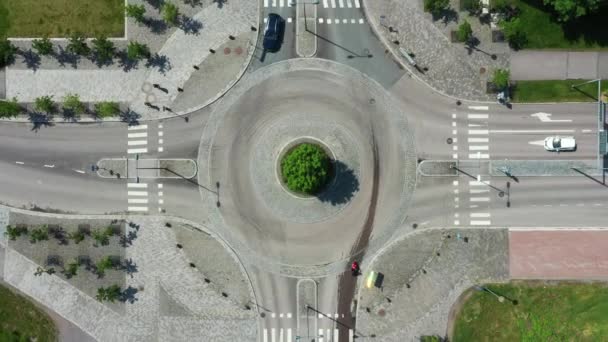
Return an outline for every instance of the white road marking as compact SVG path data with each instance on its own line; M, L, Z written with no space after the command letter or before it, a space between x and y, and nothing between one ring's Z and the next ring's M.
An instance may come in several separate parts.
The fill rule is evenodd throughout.
M334 337L333 341L335 341L335 342L339 341L339 331L338 329L334 329Z
M591 133L594 131L591 129L584 129L583 128L582 133Z
M279 331L279 342L283 342L283 330L282 327Z
M273 312L271 315L272 318L276 318L276 313Z
M356 8L360 8L360 0L354 0L355 6Z
M468 114L467 117L469 119L488 119L489 114Z
M340 20L336 18L334 20L335 25L336 24L340 24Z
M469 122L468 127L485 127L488 125L482 124L474 124L470 123Z
M490 217L490 213L472 213L471 212L470 217L475 218L486 218Z
M163 144L164 140L163 139L159 139L158 142L158 144ZM291 19L290 17L289 19Z
M319 18L318 20L320 24L321 22L321 25L324 21L324 19L323 18Z
M54 165L45 164L44 167L49 168L53 168L56 166Z
M489 159L489 154L482 154L479 153L475 154L469 154L469 159Z
M490 200L490 198L488 197L471 197L470 200L472 202L489 202Z
M148 192L146 191L128 191L128 196L147 196L148 194Z
M147 188L148 184L146 183L128 183L127 186L129 188Z
M459 182L460 181L455 180L454 182L453 180L453 185L456 186L458 186Z
M328 5L328 0L323 0L323 6L324 8L328 8L329 4Z
M457 130L452 130L452 134L455 135L457 134Z
M163 192L161 191L159 191L158 194L159 197L162 197L163 196Z
M158 134L159 137L162 137L164 135L163 131L159 131Z
M148 199L142 198L129 198L128 201L128 203L141 204L146 204L148 203Z
M528 144L533 145L545 146L544 145L544 140L538 140L536 141L529 141Z
M264 7L267 8L269 4L269 1L268 0L264 0Z
M74 169L72 170L78 173L85 174L85 171L81 170L78 170Z
M354 340L354 331L351 329L349 329L349 342L353 342Z
M24 162L17 161L14 163L21 165L25 164L24 163Z
M475 110L487 110L490 108L487 106L468 106L468 109Z
M343 19L342 23L344 24L348 23L348 20L347 19Z
M332 8L336 8L336 0L331 0L331 6Z
M457 123L456 125L456 122L452 122L452 127L456 127Z
M319 342L323 342L323 333L324 333L323 329L319 329L318 336L319 334L319 338L318 340Z
M572 122L572 120L568 119L563 119L555 120L551 119L552 114L548 113L540 112L539 113L531 114L532 117L536 117L537 118L542 122Z
M359 24L363 24L364 23L364 19L360 18L362 19L359 19Z
M452 155L453 159L458 159L458 154L454 154Z
M454 145L456 146L453 146L453 150L456 151L458 150L458 146Z
M332 20L328 18L327 20L327 24L331 24L332 22Z
M488 143L489 141L489 139L487 138L468 138L468 142L471 143Z
M288 23L291 23L292 22L292 18L290 17L288 17L287 20Z
M277 0L272 0L272 7L277 7Z
M128 207L128 211L148 211L148 208L146 207Z
M452 113L452 119L456 119L457 115L456 113Z
M287 318L291 318L292 316L292 314L291 313L287 313Z
M128 138L143 138L147 137L147 132L142 132L144 133L128 133Z
M164 204L164 199L159 199L158 202L160 204Z
M346 0L347 6L348 8L352 8L352 4L351 0Z
M162 123L158 123L158 128L161 129L163 128L163 124Z
M489 147L486 145L471 145L470 147L469 145L469 150L474 151L487 151Z
M344 7L344 0L339 0L339 7L342 8Z
M271 328L271 342L276 342L276 330L275 328Z
M471 135L486 135L490 132L487 130L468 130L468 134Z
M148 152L147 148L137 148L135 149L129 149L128 148L127 153L131 154L142 153L146 153Z
M287 340L285 341L289 342L293 341L292 336L292 330L291 328L287 328Z
M264 23L267 23L267 18L264 18Z
M455 143L459 140L456 138L451 139L453 140L453 143Z
M279 3L279 7L284 7L284 0L280 0Z
M164 184L161 183L157 184L157 188L160 189L164 188L163 187L163 185Z
M482 181L484 182L478 181L469 181L469 186L482 186L489 185L492 183L489 181Z
M489 189L471 189L468 191L472 194L476 194L485 193L489 192Z
M471 225L477 226L480 225L490 225L491 223L491 221L487 220L488 221L484 221L472 220L471 223Z
M138 125L134 126L128 126L128 130L138 130L147 129L147 125Z
M147 144L147 140L129 140L128 142L128 146L132 146L145 145Z
M163 152L164 150L164 148L162 147L158 147L158 152Z
M263 331L263 342L268 342L268 332L266 328L264 328Z
M515 133L513 134L522 133L572 133L576 131L574 130L490 130L490 133L500 134L503 133Z

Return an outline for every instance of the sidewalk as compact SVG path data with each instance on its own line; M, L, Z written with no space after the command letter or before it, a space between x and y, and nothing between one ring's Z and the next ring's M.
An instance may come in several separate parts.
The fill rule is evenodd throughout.
M429 85L436 90L450 96L462 99L482 101L494 101L495 97L491 94L486 94L485 84L495 68L507 68L510 51L507 45L503 43L491 43L490 38L489 25L480 25L478 18L469 18L469 22L473 25L474 35L481 41L476 50L467 51L463 43L450 43L449 37L450 31L456 29L457 23L452 21L445 24L441 21L433 22L430 14L423 12L421 0L382 0L363 2L365 7L368 20L375 31L399 60L413 75ZM421 69L428 68L424 73L415 70L400 54L399 48L403 48L410 53L414 53L414 58ZM452 1L451 8L457 8L457 1ZM461 18L467 18L467 14L459 13ZM490 54L495 54L497 58L493 60ZM389 32L389 27L393 27L393 32ZM399 44L392 43L397 40Z
M608 52L591 51L587 52L559 51L543 51L525 50L513 53L510 63L511 77L514 80L553 80L576 79L595 79L599 78L608 79Z
M6 86L6 98L16 97L21 102L32 102L38 96L53 95L57 102L68 93L78 94L83 102L112 101L130 103L131 110L141 115L140 121L169 117L201 108L217 99L235 84L246 69L253 54L258 32L252 31L250 27L258 27L259 13L259 3L247 0L232 0L220 6L214 2L204 2L203 7L178 4L185 22L180 29L170 28L153 32L153 28L127 20L127 38L149 45L153 57L151 61L141 61L134 67L126 66L117 57L112 64L99 67L86 58L64 61L54 57L40 57L35 64L21 56L6 71L6 81L1 84ZM146 15L152 21L161 22L160 14L148 2L141 0L129 0L130 4L144 4L147 9ZM13 41L23 51L31 50L31 40ZM194 93L196 97L182 95L177 88ZM58 42L55 48L60 54L66 42ZM126 47L126 41L116 40L117 49ZM224 54L225 48L234 43L232 54ZM164 111L163 106L178 108L179 112ZM167 93L154 88L153 84L159 84ZM158 110L145 106L144 101L156 106ZM188 82L191 77L196 78L198 82ZM208 49L213 49L217 52L213 55Z

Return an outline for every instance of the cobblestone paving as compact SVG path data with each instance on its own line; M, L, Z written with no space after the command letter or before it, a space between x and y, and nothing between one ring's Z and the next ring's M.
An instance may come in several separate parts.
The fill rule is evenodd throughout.
M474 30L474 34L480 42L476 49L468 51L462 43L450 43L450 30L455 30L458 24L454 22L433 21L430 14L422 12L422 0L384 0L380 1L365 1L364 3L368 20L376 31L412 74L438 91L453 97L464 99L483 101L490 101L495 100L494 96L486 94L485 84L495 68L507 68L510 51L504 43L492 43L490 30L488 25L481 25L476 17L469 20ZM421 69L428 68L424 73L415 70L401 55L398 48L403 48L409 53L415 54L414 58ZM457 1L452 1L451 8L458 8ZM461 13L461 22L467 15ZM496 61L491 58L492 54L496 54ZM393 27L393 32L389 32L389 27Z
M380 272L384 274L383 288L363 288L362 283L366 273L359 280L359 300L357 310L357 331L367 336L375 334L378 338L361 338L357 340L373 341L379 338L383 341L414 341L422 335L445 335L449 312L452 305L464 290L477 283L503 281L508 279L508 238L506 229L435 229L419 231L409 235L391 245L368 264L364 263L363 270Z
M151 217L110 217L118 219L125 218L137 224L136 238L126 250L126 257L132 259L137 265L137 271L132 277L126 276L126 285L137 290L134 302L124 304L125 314L120 314L73 287L59 277L49 275L33 276L38 265L10 248L5 251L4 277L7 282L66 318L100 341L183 341L198 340L204 336L206 341L235 341L237 336L239 341L254 341L257 334L256 314L220 295L210 284L205 283L203 274L188 265L188 260L180 249L176 248L176 238L174 232L164 225L164 220ZM96 216L73 216L33 213L37 216L82 220L108 217ZM234 277L234 282L242 282L243 274L232 272L223 276ZM226 259L216 257L215 262L235 262L235 258L228 255ZM240 266L226 265L227 269L243 270ZM243 298L251 295L250 286L246 294L237 294ZM31 213L23 210L11 209L24 214ZM173 305L173 311L167 308Z

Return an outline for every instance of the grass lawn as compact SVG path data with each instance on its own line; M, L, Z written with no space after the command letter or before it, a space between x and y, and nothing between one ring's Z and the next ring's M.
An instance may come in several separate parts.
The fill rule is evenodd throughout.
M0 341L30 341L34 340L39 342L52 341L57 341L57 333L55 325L49 316L37 307L27 298L12 292L4 286L0 286ZM14 338L18 336L23 339ZM22 338L27 336L27 339Z
M507 341L608 341L608 287L604 284L569 284L549 285L541 283L512 283L487 286L493 291L507 298L517 300L518 304L514 305L506 299L503 303L498 302L497 298L486 292L474 291L471 296L463 305L456 318L453 342L480 341L496 342Z
M572 85L581 84L587 80L542 80L540 81L517 81L512 93L512 98L513 102L590 102L597 101L597 83L586 84L577 88L579 91L571 88ZM608 80L602 80L602 91L608 91Z
M567 49L571 50L582 49L608 49L608 30L604 29L608 15L608 6L604 6L599 9L597 13L583 17L578 20L568 24L559 23L548 9L542 4L542 0L497 0L514 4L521 10L520 19L522 23L522 28L526 36L528 41L523 48L530 49Z
M111 37L124 37L124 0L0 0L0 37L41 37L47 35L51 37L66 37L73 32L81 32L87 36L92 37L101 34Z

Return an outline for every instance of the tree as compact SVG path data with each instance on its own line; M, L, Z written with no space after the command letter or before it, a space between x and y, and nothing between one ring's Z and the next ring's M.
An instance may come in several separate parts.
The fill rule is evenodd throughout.
M99 260L96 264L96 270L98 275L102 276L104 275L106 270L111 268L114 267L114 263L110 257L106 256Z
M48 228L46 227L40 227L42 228L33 229L30 234L30 241L31 243L35 243L39 241L48 240Z
M457 32L457 37L458 41L463 42L468 42L472 36L472 30L471 26L468 21L465 20L461 25L459 25Z
M11 42L6 39L1 39L0 42L0 67L3 67L10 64L14 61L14 55L16 54L17 50L17 49Z
M97 116L101 118L103 118L117 116L120 112L119 104L115 102L105 101L101 101L103 102L96 103L95 106L95 111Z
M433 15L437 15L441 14L441 12L446 10L448 8L449 4L449 0L424 0L424 10L433 14Z
M106 301L113 302L118 299L119 299L122 293L121 292L121 287L118 285L112 285L106 288L102 287L98 288L98 293L97 291L96 299L99 301Z
M18 98L14 98L7 101L0 101L0 118L5 118L17 116L19 114L23 111L22 107L18 104L17 99Z
M71 112L72 114L77 116L85 111L85 107L84 105L80 100L79 95L75 94L66 94L66 95L63 99L63 108Z
M36 98L34 103L34 107L37 111L49 114L51 114L55 113L56 109L55 105L52 99L52 96L43 96Z
M179 11L176 5L173 4L169 2L165 2L162 7L161 10L163 18L163 19L167 24L172 25L176 25L179 14Z
M41 55L49 55L53 53L53 45L49 38L48 37L44 37L41 39L36 39L32 41L32 47Z
M145 16L146 10L144 6L145 5L130 5L130 4L125 7L126 15L129 17L133 18L136 22L140 23L144 21L145 20Z
M77 55L86 56L90 55L90 49L86 42L86 39L81 33L75 32L70 37L68 40L67 51Z
M144 58L148 58L150 55L150 51L147 45L134 41L130 41L128 45L127 50L127 58L131 60L139 60Z
M516 50L523 48L527 43L527 38L525 33L523 30L520 18L512 18L514 19L500 21L500 25L506 38L509 43L510 47Z
M93 47L93 51L96 57L99 62L104 63L108 62L112 60L115 54L115 46L113 42L109 40L104 36L99 36L92 41Z
M501 90L506 88L509 86L509 82L510 74L509 70L503 69L496 69L494 73L492 82L495 84L497 88Z
M543 0L544 4L553 8L558 16L558 20L562 22L568 22L596 11L599 7L601 0Z
M328 181L331 167L329 158L323 149L316 145L310 144L301 144L288 152L281 162L281 170L283 179L287 185L287 187L293 191L302 193L313 194L320 190Z
M6 235L8 236L10 240L16 240L16 238L21 236L22 235L27 235L28 231L27 228L23 227L17 227L9 225L6 228L5 236Z

